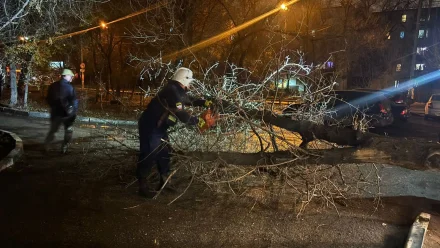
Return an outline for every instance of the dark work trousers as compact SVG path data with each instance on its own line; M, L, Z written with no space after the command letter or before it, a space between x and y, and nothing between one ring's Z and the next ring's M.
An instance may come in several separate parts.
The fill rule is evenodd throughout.
M50 128L49 132L46 138L45 143L46 145L53 141L55 136L55 134L59 129L59 128L63 123L64 129L64 140L63 145L67 144L71 141L73 134L73 126L76 116L69 117L51 116L50 122L51 120Z
M136 174L137 178L140 179L148 177L155 163L156 163L158 171L161 175L168 175L170 168L169 164L170 162L170 148L168 145L168 135L165 131L156 129L150 130L145 130L139 129L140 147L140 153L137 165L137 169Z

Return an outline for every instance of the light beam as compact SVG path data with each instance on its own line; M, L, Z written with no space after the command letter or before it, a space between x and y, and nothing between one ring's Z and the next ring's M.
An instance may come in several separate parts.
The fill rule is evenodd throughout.
M361 104L371 102L382 95L381 91L386 91L387 94L393 95L399 92L407 91L412 88L430 83L440 79L440 69L432 72L418 77L407 81L400 84L398 88L392 87L387 88L373 93L368 96L356 99L357 100L350 101L348 105L358 106ZM345 109L350 107L345 104L334 110L341 111Z

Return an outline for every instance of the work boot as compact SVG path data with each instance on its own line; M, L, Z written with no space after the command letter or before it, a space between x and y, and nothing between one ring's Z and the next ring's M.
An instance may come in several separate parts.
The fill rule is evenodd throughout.
M62 147L61 148L61 152L62 154L66 154L68 151L69 144L67 143L63 143Z
M169 173L167 174L160 175L160 181L158 186L157 191L161 191L160 190L163 186L167 180L169 176ZM164 189L165 189L173 191L177 191L177 188L175 186L172 182L171 177L166 184Z
M150 191L148 186L147 181L145 178L141 178L143 179L138 179L139 185L139 190L138 194L143 197L150 199L151 199L157 194L155 193Z

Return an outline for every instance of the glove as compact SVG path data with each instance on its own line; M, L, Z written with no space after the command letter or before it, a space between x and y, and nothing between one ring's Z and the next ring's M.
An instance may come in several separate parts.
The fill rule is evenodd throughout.
M213 105L213 102L210 100L206 100L204 104L204 106L208 108L212 106L210 105Z
M72 116L74 114L74 110L73 106L69 105L67 108L66 113L68 116Z

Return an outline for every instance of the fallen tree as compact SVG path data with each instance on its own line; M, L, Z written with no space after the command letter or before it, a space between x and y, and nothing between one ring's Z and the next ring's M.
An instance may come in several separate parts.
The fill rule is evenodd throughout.
M378 195L380 191L380 177L375 164L400 166L412 169L423 170L438 166L436 153L438 145L416 140L406 140L380 136L368 133L368 126L362 113L353 118L352 125L325 125L324 118L328 111L327 105L334 95L334 83L324 80L317 69L317 75L313 75L315 67L292 62L288 56L283 63L276 63L276 68L271 68L266 77L255 82L248 77L240 80L242 73L249 72L232 64L227 64L228 70L223 75L215 71L217 64L204 71L198 72L198 78L191 93L197 97L209 98L216 103L216 111L221 115L217 126L205 133L201 133L195 128L188 128L178 124L170 130L170 143L174 149L174 161L176 170L190 176L189 184L196 182L202 182L215 191L245 194L257 191L266 196L294 194L295 203L301 203L301 210L314 198L321 198L328 204L335 206L335 200L362 195L364 190L375 188L369 195ZM301 101L308 108L300 109L289 118L279 114L280 108L266 101L270 94L278 95L278 89L270 90L271 82L279 80L280 74L294 75L306 81L304 92L301 96ZM169 73L164 77L168 79L175 69L169 64L160 64L160 69L156 68L152 71L160 70ZM324 148L310 149L315 140L326 144ZM194 114L199 113L202 109L193 108ZM360 164L369 169L355 169ZM137 147L132 145L133 150L137 151Z
M241 109L239 115L251 118L258 120L267 125L272 125L298 134L301 138L302 142L299 147L293 147L296 151L293 155L291 151L269 153L260 151L259 153L227 153L205 152L198 155L191 153L191 156L197 157L201 161L212 161L218 159L225 163L240 165L262 165L267 164L272 165L285 162L294 159L296 164L329 164L334 165L342 163L371 163L395 165L412 169L419 169L440 168L440 145L423 140L395 138L362 132L348 127L333 125L335 126L329 126L321 124L317 124L307 120L293 120L269 111L245 110ZM346 146L343 148L324 149L309 151L305 150L308 143L315 140L321 140L333 143L334 147ZM223 102L227 109L231 109L232 104ZM261 129L261 126L257 126L251 121L246 122Z
M440 145L433 143L426 143L426 141L400 139L370 134L367 142L357 147L338 148L319 150L299 150L294 154L290 151L286 151L259 153L208 152L189 152L181 153L182 155L194 158L194 160L202 162L209 162L218 161L225 164L229 164L245 166L258 166L282 164L288 162L293 165L314 165L325 164L334 165L356 163L370 163L394 165L412 169L423 170L433 168L440 169L440 164L437 158L440 154Z

